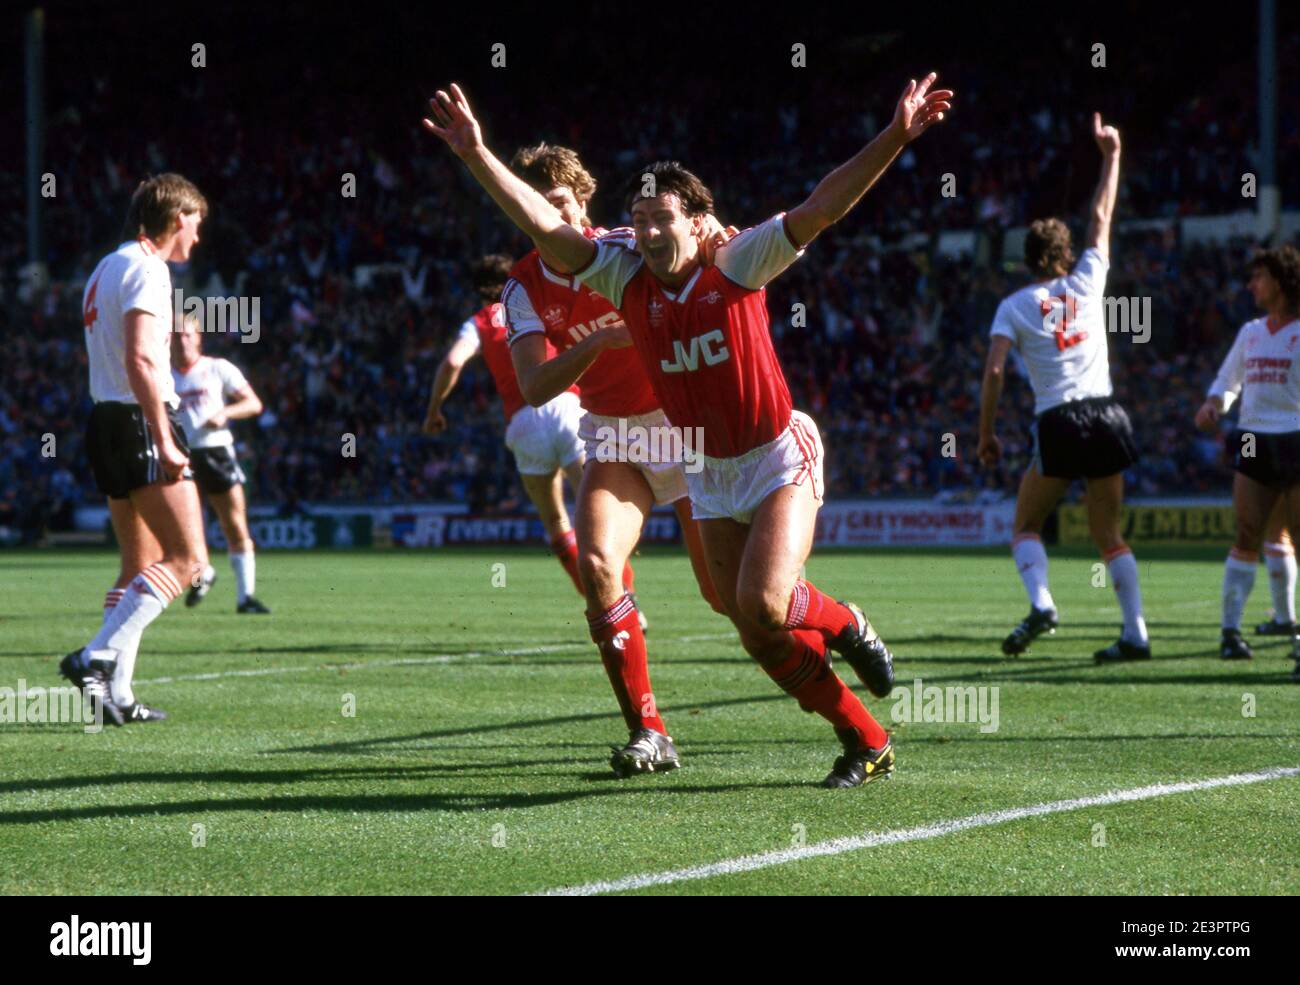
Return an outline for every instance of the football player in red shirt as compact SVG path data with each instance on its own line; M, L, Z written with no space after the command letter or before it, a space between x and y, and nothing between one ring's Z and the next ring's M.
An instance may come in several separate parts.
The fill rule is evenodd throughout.
M890 774L895 756L889 736L830 668L827 646L842 654L875 695L888 694L893 682L892 658L857 606L831 600L799 575L810 550L821 496L821 446L814 424L792 408L789 392L772 348L764 289L815 237L846 214L908 144L945 116L953 92L931 89L935 75L907 85L888 127L850 160L827 176L801 205L741 234L718 250L714 267L700 264L699 236L713 200L700 180L676 162L658 162L637 175L628 198L639 256L617 242L594 242L565 223L552 204L505 168L483 144L480 129L460 88L436 94L426 126L445 141L513 221L556 262L618 307L669 419L679 428L704 428L704 469L687 478L714 582L748 652L805 710L818 712L832 724L845 749L824 781L830 787L852 787Z
M515 264L502 295L512 360L521 392L531 404L540 405L580 378L583 416L579 430L587 453L575 516L580 573L588 605L588 623L630 733L627 744L614 750L610 766L621 776L672 769L681 763L656 703L649 679L643 617L636 608L629 557L654 506L671 503L677 514L701 594L717 612L725 613L710 578L697 526L691 516L682 461L670 454L635 455L629 446L636 436L671 430L636 352L628 346L622 318L606 299L550 267L536 249ZM630 241L629 230L611 232L591 226L586 210L597 184L571 148L542 144L521 149L512 160L513 171L555 205L566 223L584 236Z
M437 369L422 431L431 435L441 434L448 426L442 409L467 362L481 353L495 384L506 421L505 443L514 456L522 484L545 529L550 546L579 593L583 592L578 570L578 551L563 496L563 476L576 491L581 478L585 451L577 430L581 414L576 387L565 388L539 406L529 406L519 389L506 339L507 327L504 309L498 302L512 266L511 258L498 253L481 257L471 268L472 283L484 306L464 322Z

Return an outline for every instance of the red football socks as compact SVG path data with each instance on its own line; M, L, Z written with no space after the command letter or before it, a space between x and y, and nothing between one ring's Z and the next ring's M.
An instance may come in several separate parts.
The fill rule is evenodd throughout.
M803 711L818 713L838 730L853 730L861 741L872 748L882 748L888 740L887 733L865 708L862 703L834 672L824 657L824 649L821 655L803 639L796 637L792 643L790 655L781 663L764 669L780 687L796 699Z
M855 622L852 612L844 605L824 594L807 581L798 581L792 591L784 624L786 629L815 629L834 639L846 626Z
M603 612L587 615L592 638L599 648L602 660L629 730L646 727L667 735L666 727L658 713L649 678L645 639L639 624L638 613L629 596L625 595Z
M585 594L581 582L578 567L578 552L575 532L571 529L550 542L551 549L573 582L575 587L580 595Z

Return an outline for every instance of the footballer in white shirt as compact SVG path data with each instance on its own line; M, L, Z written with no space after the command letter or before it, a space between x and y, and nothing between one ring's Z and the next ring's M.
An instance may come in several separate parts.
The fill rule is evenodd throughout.
M105 598L103 623L92 642L64 657L59 672L81 688L103 719L115 725L163 720L167 715L136 700L131 683L142 631L207 567L201 507L189 467L189 451L175 411L178 403L169 366L169 336L173 323L173 299L167 262L188 260L207 212L207 202L191 181L170 172L147 179L137 187L129 207L121 245L99 262L87 283L83 297L83 321L93 405L85 438L96 485L108 499L112 525L121 553L120 576Z
M1029 615L1003 640L1002 651L1009 656L1023 653L1037 636L1056 631L1058 614L1048 585L1046 553L1040 536L1044 523L1075 479L1085 479L1090 533L1108 568L1124 619L1120 640L1093 655L1097 663L1149 659L1151 654L1142 605L1136 560L1121 536L1120 521L1124 471L1138 458L1128 415L1112 396L1103 298L1109 261L1110 226L1117 198L1121 147L1119 131L1093 114L1093 135L1102 156L1101 175L1093 198L1083 254L1074 262L1068 228L1058 219L1035 221L1025 240L1025 260L1036 282L1003 299L995 315L982 387L978 457L987 466L995 466L1002 454L995 428L1007 354L1015 348L1024 362L1035 396L1034 456L1019 486L1011 551L1032 605Z
M172 337L171 353L172 375L180 406L180 418L191 452L191 467L196 483L217 516L227 544L228 556L236 579L236 612L242 614L268 614L270 610L255 597L255 546L249 529L244 485L246 479L236 457L229 422L261 415L264 406L241 371L228 360L202 355L202 327L197 317L189 314ZM190 586L185 605L194 607L206 596L216 578L216 570L208 564L197 584Z
M1235 471L1233 490L1236 536L1225 565L1220 656L1225 660L1250 659L1253 654L1240 632L1242 613L1253 584L1263 538L1278 504L1283 504L1286 525L1293 529L1300 518L1300 252L1288 245L1259 252L1251 262L1248 287L1256 304L1266 314L1243 325L1194 419L1199 429L1214 430L1238 393L1240 410L1233 441ZM1300 681L1300 647L1293 610L1285 607L1275 610L1275 623L1280 615L1293 639L1292 653L1298 662L1291 678ZM1275 562L1271 551L1268 561L1271 576L1276 577L1274 567L1287 568L1285 556ZM1294 585L1294 559L1292 555L1289 575Z

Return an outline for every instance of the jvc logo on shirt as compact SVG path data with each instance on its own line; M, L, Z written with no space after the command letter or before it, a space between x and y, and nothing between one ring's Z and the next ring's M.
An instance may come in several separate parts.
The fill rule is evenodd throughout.
M133 964L139 966L148 965L151 960L151 922L89 922L82 924L77 914L73 914L68 923L58 922L50 927L51 936L50 953L54 956L82 957L89 956L131 956Z
M701 355L706 366L712 366L728 360L731 355L725 344L725 338L721 330L713 330L689 340L689 346L685 346L680 340L673 340L674 357L672 361L661 359L661 370L666 373L693 372L698 369Z
M622 319L617 311L610 311L596 319L591 321L570 326L568 330L574 342L580 342L589 335L598 330L623 324Z

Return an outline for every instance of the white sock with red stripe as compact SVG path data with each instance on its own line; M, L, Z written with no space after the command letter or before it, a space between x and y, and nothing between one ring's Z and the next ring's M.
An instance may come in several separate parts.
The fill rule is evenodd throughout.
M128 654L130 663L134 664L134 653L144 630L181 591L181 587L172 574L160 564L154 564L145 569L133 579L129 587L112 609L96 637L87 646L86 655L89 660L101 660L115 664L123 654ZM123 684L129 689L129 672ZM116 672L114 684L116 690Z
M230 554L229 559L235 576L237 595L237 604L243 604L249 596L254 595L255 585L255 554L252 550L241 554Z
M1255 580L1258 557L1254 552L1243 551L1233 548L1226 559L1222 593L1223 609L1222 628L1240 630L1243 611Z
M125 588L118 588L114 587L107 592L103 604L104 618L107 619L111 610L116 606L125 592Z
M1274 619L1279 622L1292 623L1296 622L1295 595L1297 580L1297 563L1294 550L1289 543L1266 543L1264 547L1265 565L1269 575L1274 609Z
M111 686L111 697L116 703L128 706L134 703L134 696L131 683L138 650L139 636L133 642L120 652L116 661ZM106 595L104 605L104 617L106 622L112 612L125 593L127 589L113 588Z
M1048 559L1040 537L1032 533L1025 533L1012 538L1012 554L1032 606L1041 610L1056 610L1048 585Z
M1149 642L1146 624L1144 620L1137 564L1131 549L1126 545L1121 545L1104 556L1121 609L1124 623L1121 637L1124 641L1145 647Z

